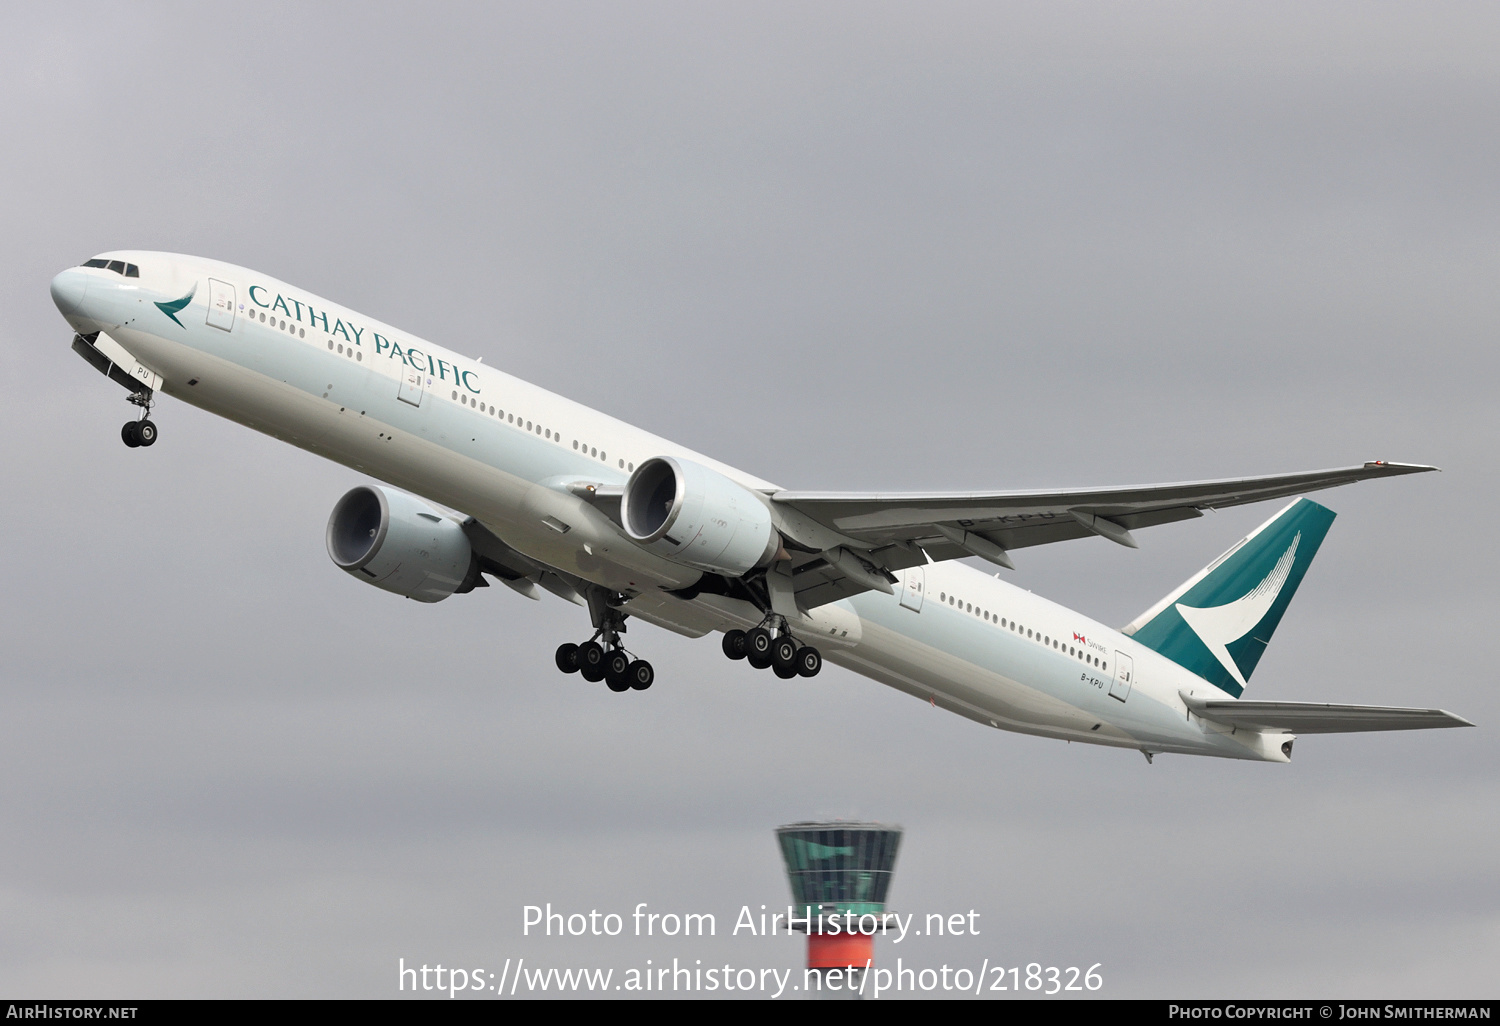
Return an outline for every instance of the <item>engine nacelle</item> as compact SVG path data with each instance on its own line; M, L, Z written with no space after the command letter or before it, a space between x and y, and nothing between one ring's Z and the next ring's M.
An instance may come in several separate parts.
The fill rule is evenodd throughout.
M768 565L782 544L768 508L756 494L723 475L688 461L659 456L643 463L634 471L625 487L621 502L621 517L627 535L645 547L680 564L735 578L758 566Z
M327 526L327 549L334 563L360 581L422 602L437 602L452 594L471 591L479 577L480 563L460 526L411 495L379 487L359 486L346 493L335 506Z

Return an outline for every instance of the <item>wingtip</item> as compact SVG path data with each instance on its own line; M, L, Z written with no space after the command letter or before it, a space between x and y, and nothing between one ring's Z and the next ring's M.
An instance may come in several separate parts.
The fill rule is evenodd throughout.
M1364 462L1364 467L1369 470L1383 472L1391 474L1406 474L1426 472L1440 472L1441 468L1435 466L1378 460Z

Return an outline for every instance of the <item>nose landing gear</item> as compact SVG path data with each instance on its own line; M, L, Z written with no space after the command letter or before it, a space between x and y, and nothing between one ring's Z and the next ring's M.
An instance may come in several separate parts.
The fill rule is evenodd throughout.
M153 404L153 394L148 390L143 392L133 391L126 397L128 401L141 407L143 411L141 419L125 423L121 430L122 440L126 446L131 448L152 446L157 439L158 430L155 424L148 418Z

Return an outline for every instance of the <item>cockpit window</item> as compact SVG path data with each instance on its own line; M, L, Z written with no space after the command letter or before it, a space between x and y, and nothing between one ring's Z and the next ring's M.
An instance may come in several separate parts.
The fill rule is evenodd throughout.
M138 265L117 260L112 261L99 258L95 258L85 262L82 266L88 268L94 268L107 269L121 274L126 277L139 278L139 272Z

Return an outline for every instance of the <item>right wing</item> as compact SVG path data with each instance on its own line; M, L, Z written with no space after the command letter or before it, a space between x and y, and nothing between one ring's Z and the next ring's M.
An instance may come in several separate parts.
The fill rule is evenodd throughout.
M1191 712L1203 718L1227 725L1255 730L1301 734L1357 732L1475 726L1471 722L1445 710L1297 702L1225 700L1205 700L1178 693Z

